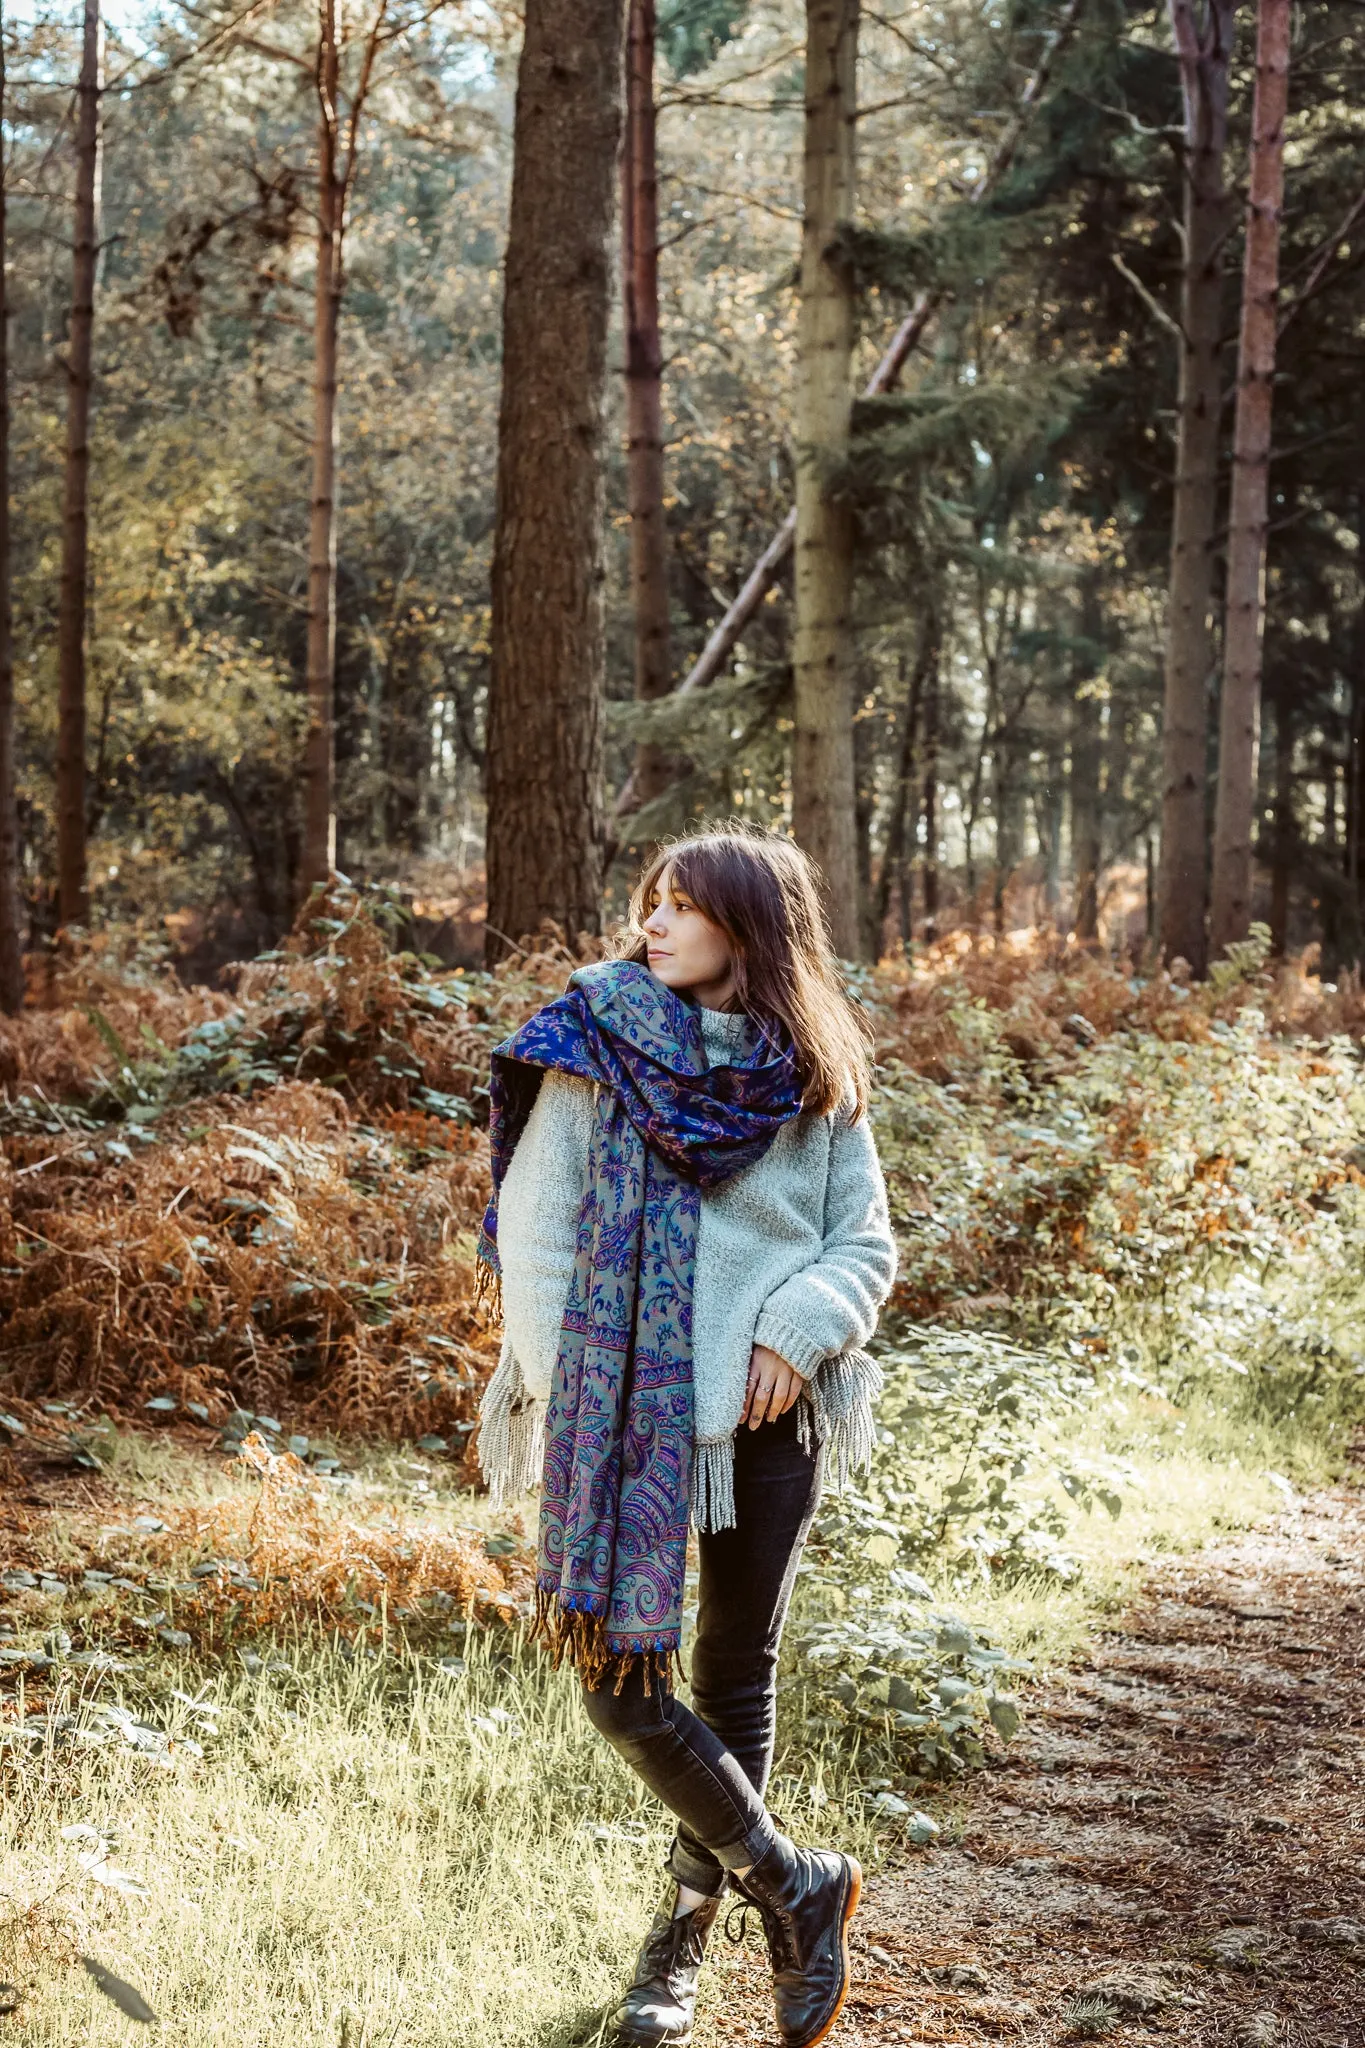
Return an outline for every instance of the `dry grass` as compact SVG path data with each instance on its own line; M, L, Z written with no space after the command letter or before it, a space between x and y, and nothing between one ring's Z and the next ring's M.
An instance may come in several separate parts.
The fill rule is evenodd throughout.
M154 1399L220 1424L233 1408L274 1413L301 1427L468 1436L495 1342L473 1311L473 1239L488 1190L486 1141L479 1128L490 1047L562 984L578 953L554 931L495 975L436 974L391 947L380 916L349 890L315 901L281 950L238 970L236 998L180 988L164 969L105 940L51 965L34 996L51 1006L0 1022L0 1068L11 1107L0 1115L0 1381L9 1410L32 1424L44 1400L144 1420ZM901 1306L944 1317L1006 1312L1039 1264L1038 1221L1055 1226L1044 1263L1054 1273L1089 1256L1079 1190L1042 1184L1023 1197L1016 1112L1020 1087L1046 1091L1097 1042L1127 1028L1196 1041L1255 997L1272 1033L1320 1035L1365 1030L1365 998L1354 982L1327 989L1305 963L1192 989L1164 974L1138 982L1124 967L1044 935L1011 945L958 934L912 967L888 965L868 984L885 1076L944 1084L988 1121L948 1137L942 1172L967 1142L986 1162L979 1196L931 1273L902 1289ZM891 1162L893 1201L911 1233L925 1208L947 1214L952 1194ZM1137 1099L1106 1139L1140 1183L1145 1105Z

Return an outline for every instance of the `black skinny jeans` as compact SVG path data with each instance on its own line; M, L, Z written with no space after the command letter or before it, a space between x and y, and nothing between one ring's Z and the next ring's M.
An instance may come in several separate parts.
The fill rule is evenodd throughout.
M801 1449L795 1406L777 1421L738 1430L735 1441L735 1527L700 1536L699 1618L691 1655L691 1708L656 1683L647 1697L638 1663L617 1696L608 1682L583 1694L589 1719L680 1821L667 1867L680 1883L711 1896L723 1890L727 1870L747 1867L767 1850L776 1831L763 1799L773 1755L778 1649L797 1567L820 1494L819 1455Z

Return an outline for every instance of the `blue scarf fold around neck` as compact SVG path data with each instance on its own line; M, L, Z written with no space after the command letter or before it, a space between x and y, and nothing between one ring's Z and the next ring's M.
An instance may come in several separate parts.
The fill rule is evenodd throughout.
M560 1659L566 1653L593 1687L614 1669L618 1690L634 1658L665 1683L680 1640L693 1452L692 1295L700 1192L758 1161L801 1103L791 1041L766 1037L750 1019L734 1062L708 1069L697 1011L637 962L607 961L575 969L563 994L542 1007L492 1053L490 1125L493 1189L478 1246L481 1293L498 1291L497 1207L502 1181L546 1068L599 1083L573 1277L566 1300L547 1416L539 1532L536 1631Z

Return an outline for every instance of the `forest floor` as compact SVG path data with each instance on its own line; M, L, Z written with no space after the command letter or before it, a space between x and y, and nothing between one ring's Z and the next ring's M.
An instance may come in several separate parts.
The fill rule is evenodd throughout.
M1023 1733L999 1760L963 1785L955 1843L894 1857L871 1879L856 1926L857 1980L837 2039L851 2048L896 2044L1061 2043L1108 2036L1123 2048L1180 2039L1212 2048L1359 2048L1365 2041L1365 1497L1350 1485L1313 1494L1269 1525L1158 1568L1122 1620L1097 1627L1091 1658L1032 1697ZM756 1952L731 1966L714 2004L710 2040L769 2040L765 1972Z
M1365 2048L1365 1467L1358 1455L1339 1486L1315 1490L1253 1528L1153 1565L1127 1609L1093 1617L1087 1654L1030 1691L1023 1733L985 1769L919 1798L943 1830L928 1850L882 1844L855 1929L856 1981L834 2048L1017 2041L1038 2048L1110 2037L1118 2048L1181 2040L1209 2048ZM345 1913L346 1869L330 1862L316 1875L340 1892L316 1923L287 1898L303 1831L354 1826L354 1807L329 1808L335 1719L299 1753L297 1779L281 1778L276 1747L253 1756L275 1772L242 1807L240 1765L193 1790L188 1779L101 1796L96 1779L56 1772L40 1808L59 1821L109 1810L134 1866L151 1880L156 1907L131 1896L73 1918L96 1949L135 1957L138 1975L185 2040L206 2041L337 2038L293 2008L288 1984L251 1985L247 1995L287 2001L234 2024L231 1991L216 1976L228 1940L262 1943L278 1922L292 1953L335 1938ZM648 1878L642 1840L628 1839L603 1872L603 1941L585 1940L586 1970L571 1990L499 1982L500 1968L535 1941L534 1907L500 1959L485 1928L459 1953L409 1953L417 2041L491 2039L560 2048L584 1992L614 1981ZM164 1499L163 1490L41 1463L31 1452L16 1457L0 1512L0 1569L86 1553L95 1528ZM696 2048L773 2043L766 1963L755 1943L738 1951L717 1940ZM126 2023L107 2006L92 2015L57 1946L21 1970L39 2001L25 2013L44 2042L125 2038ZM280 1897L245 1871L217 1894L183 1890L189 1842L231 1826L291 1849L279 1864ZM406 1773L424 1745L405 1715L393 1726L395 1781L382 1763L365 1797L407 1820L414 1793ZM455 1724L434 1729L435 1770L457 1841L474 1808L450 1742ZM592 1744L561 1729L553 1707L542 1731L544 1775L582 1779ZM174 1942L189 1900L202 1898L204 1967L184 1977ZM439 2018L474 1969L487 2012L448 2033ZM573 1832L560 1827L565 1794L550 1787L550 1864L526 1888L548 1885ZM385 1963L371 1951L355 1977L386 2004ZM379 2042L390 2033L342 2025L341 2041ZM489 1675L521 1713L531 1709L502 1672ZM364 1719L353 1705L340 1739L352 1745ZM626 1822L654 1840L658 1822ZM55 1864L43 1891L64 1891ZM214 1817L224 1791L234 1820ZM508 1921L505 1892L492 1923ZM509 1811L523 1794L507 1780Z

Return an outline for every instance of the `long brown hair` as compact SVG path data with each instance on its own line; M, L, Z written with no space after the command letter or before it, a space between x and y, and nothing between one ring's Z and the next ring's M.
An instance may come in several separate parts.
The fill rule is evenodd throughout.
M762 1027L785 1026L794 1046L804 1109L828 1114L843 1101L851 1084L856 1101L854 1121L865 1113L870 1086L868 1056L872 1030L841 984L822 907L814 864L794 842L772 830L733 820L702 827L660 845L643 870L630 899L627 921L615 937L615 956L646 963L648 945L642 928L651 911L651 898L665 870L671 867L678 887L731 942L737 997L744 1011Z

